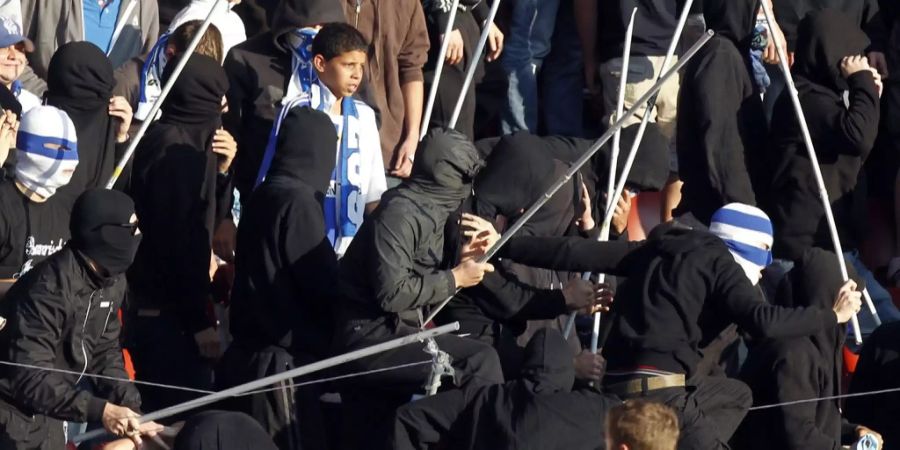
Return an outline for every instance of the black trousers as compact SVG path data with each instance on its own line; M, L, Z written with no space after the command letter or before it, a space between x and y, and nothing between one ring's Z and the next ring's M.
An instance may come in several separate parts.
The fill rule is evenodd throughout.
M752 395L748 386L739 380L722 377L695 377L683 388L669 388L651 391L644 394L622 395L623 400L634 398L641 398L665 404L673 408L678 415L681 429L678 450L700 450L729 449L728 442L746 415L752 403Z
M0 407L0 450L57 450L65 448L66 437L64 432L63 422L41 415L26 415L13 406L3 403Z
M280 450L325 450L332 447L327 444L325 423L318 399L324 391L316 384L294 388L293 383L302 383L302 378L286 380L269 387L267 392L232 399L224 406L245 413L257 420L273 439ZM238 342L232 344L226 352L217 370L217 388L221 390L294 369L296 367L314 362L316 358L309 356L296 356L279 347L269 347L257 350L244 349ZM321 374L312 374L311 378L319 378Z

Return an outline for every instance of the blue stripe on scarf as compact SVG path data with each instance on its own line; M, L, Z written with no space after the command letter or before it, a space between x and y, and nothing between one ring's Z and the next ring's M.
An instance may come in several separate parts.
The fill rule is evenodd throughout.
M722 208L715 213L711 219L711 222L726 224L735 227L754 231L771 235L773 234L773 228L771 222L767 218L754 215L739 211L734 209Z
M140 91L139 102L147 102L146 93L146 89L147 81L150 71L154 70L154 76L159 83L161 80L161 74L164 68L164 61L161 60L165 55L164 51L166 47L171 33L165 32L154 45L146 58L142 67L140 79Z
M768 266L772 261L772 255L771 251L767 250L751 245L728 239L724 239L726 246L731 250L752 263L762 267Z
M332 245L337 248L340 238L355 236L359 224L355 222L351 216L351 209L358 200L361 191L360 187L351 183L350 174L353 169L350 165L353 154L358 156L354 159L359 160L358 136L351 136L357 131L350 128L350 117L358 118L358 112L354 101L350 96L342 99L342 128L340 149L335 170L332 175L332 184L335 188L334 196L326 196L324 203L327 235ZM320 109L324 107L325 101L320 101ZM355 146L351 147L350 142L355 142Z
M17 138L17 143L16 147L21 151L61 161L70 160L78 160L77 143L62 138L42 136L21 131L19 131ZM47 147L48 143L59 148L51 148Z

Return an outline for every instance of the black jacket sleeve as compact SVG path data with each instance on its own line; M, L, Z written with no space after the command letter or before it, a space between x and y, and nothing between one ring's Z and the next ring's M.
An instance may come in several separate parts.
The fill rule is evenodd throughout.
M834 97L813 92L803 96L803 109L821 117L820 120L814 120L814 116L809 120L810 132L818 140L833 143L832 145L818 146L817 151L824 151L830 148L845 151L852 155L866 158L873 147L878 133L878 126L880 113L879 98L873 75L868 71L861 71L846 79L849 86L849 108L834 102Z
M475 300L479 307L492 319L504 321L511 320L547 320L555 318L566 312L565 300L561 290L539 289L521 282L513 275L501 270L500 271L486 274L483 280L479 285L466 289L466 294Z
M603 273L620 276L628 275L620 271L619 264L628 254L642 246L644 242L630 242L626 241L602 242L576 237L559 238L531 237L511 238L506 245L500 250L499 255L525 265L553 270Z
M57 293L49 292L37 283L17 300L18 306L11 329L10 362L33 366L51 368L55 367L56 351L62 344L62 331L68 311L65 298ZM16 401L27 409L59 419L79 422L100 421L106 401L85 390L79 390L69 376L58 372L21 368L12 368L11 390Z
M841 443L827 432L818 428L816 424L816 403L808 402L775 408L775 423L783 427L777 434L785 437L786 448L797 450L838 450L842 448ZM817 366L806 352L789 350L787 356L776 361L773 366L774 389L778 403L812 399L819 397Z
M119 338L121 327L121 323L118 317L118 309L111 306L107 319L107 324L98 342L93 349L88 370L89 373L122 380L127 380L128 376L124 368L124 363ZM95 378L94 383L98 396L104 398L117 405L125 406L136 411L140 410L141 400L140 395L132 383L101 378ZM122 301L115 301L118 306Z
M413 250L420 239L421 227L416 218L403 214L388 216L382 215L375 219L374 228L374 248L370 255L373 260L366 266L375 268L369 275L375 288L376 299L382 310L392 313L408 311L427 305L439 303L455 294L456 288L454 279L450 270L421 270L415 266Z
M424 398L407 404L398 409L390 438L391 448L399 450L426 450L439 443L442 437L448 433L456 420L465 410L467 405L466 390L452 390L433 396Z

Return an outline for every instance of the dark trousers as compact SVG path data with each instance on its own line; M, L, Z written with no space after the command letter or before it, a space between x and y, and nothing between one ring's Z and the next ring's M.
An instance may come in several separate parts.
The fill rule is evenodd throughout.
M65 448L66 439L64 432L63 422L40 415L27 415L7 404L2 404L0 408L0 450L57 450Z
M323 392L320 385L293 387L293 383L302 383L303 379L298 378L285 380L269 387L267 392L231 399L227 407L248 414L260 423L281 450L325 450L332 447L326 443L325 423L319 403L319 398ZM233 343L226 352L217 371L217 388L221 390L294 369L296 367L314 362L316 358L290 355L284 348L270 347L259 350L243 349L239 343ZM313 378L321 377L321 374L311 374Z
M126 346L130 352L138 380L210 391L213 389L213 366L211 362L200 355L198 347L192 335L184 331L176 319L164 314L154 317L142 317L130 314L125 322ZM203 395L194 392L161 388L144 385L138 385L142 400L142 410L147 413L188 401ZM184 418L176 416L164 422L171 423ZM187 415L197 413L190 410Z
M427 125L428 129L437 128L446 129L449 125L456 103L461 94L466 72L471 62L480 34L480 28L470 12L458 12L455 27L460 31L464 44L464 56L461 62L455 65L444 63L432 115ZM483 76L483 67L479 67L475 74L473 79L465 93L465 97L455 129L467 136L470 140L474 140L474 126L476 106L475 89L476 85ZM435 33L430 33L432 47L429 53L429 61L425 71L425 98L426 102L434 79L436 62L441 43ZM489 51L486 45L485 54Z
M673 408L678 416L681 429L678 450L700 450L729 449L728 442L746 415L752 403L752 395L750 389L741 381L723 377L694 377L685 388L669 388L650 391L644 394L622 395L623 400L640 398L665 404Z

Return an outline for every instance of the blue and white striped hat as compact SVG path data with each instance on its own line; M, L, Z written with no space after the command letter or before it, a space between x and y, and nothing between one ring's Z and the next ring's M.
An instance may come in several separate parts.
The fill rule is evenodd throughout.
M710 232L722 239L735 259L745 270L755 268L757 272L772 262L773 228L771 221L765 212L755 207L739 203L731 203L721 208L713 214L710 226Z
M67 114L58 108L44 105L35 107L23 115L17 137L17 160L15 168L15 178L24 188L46 199L54 195L57 189L69 183L79 161L75 126Z

